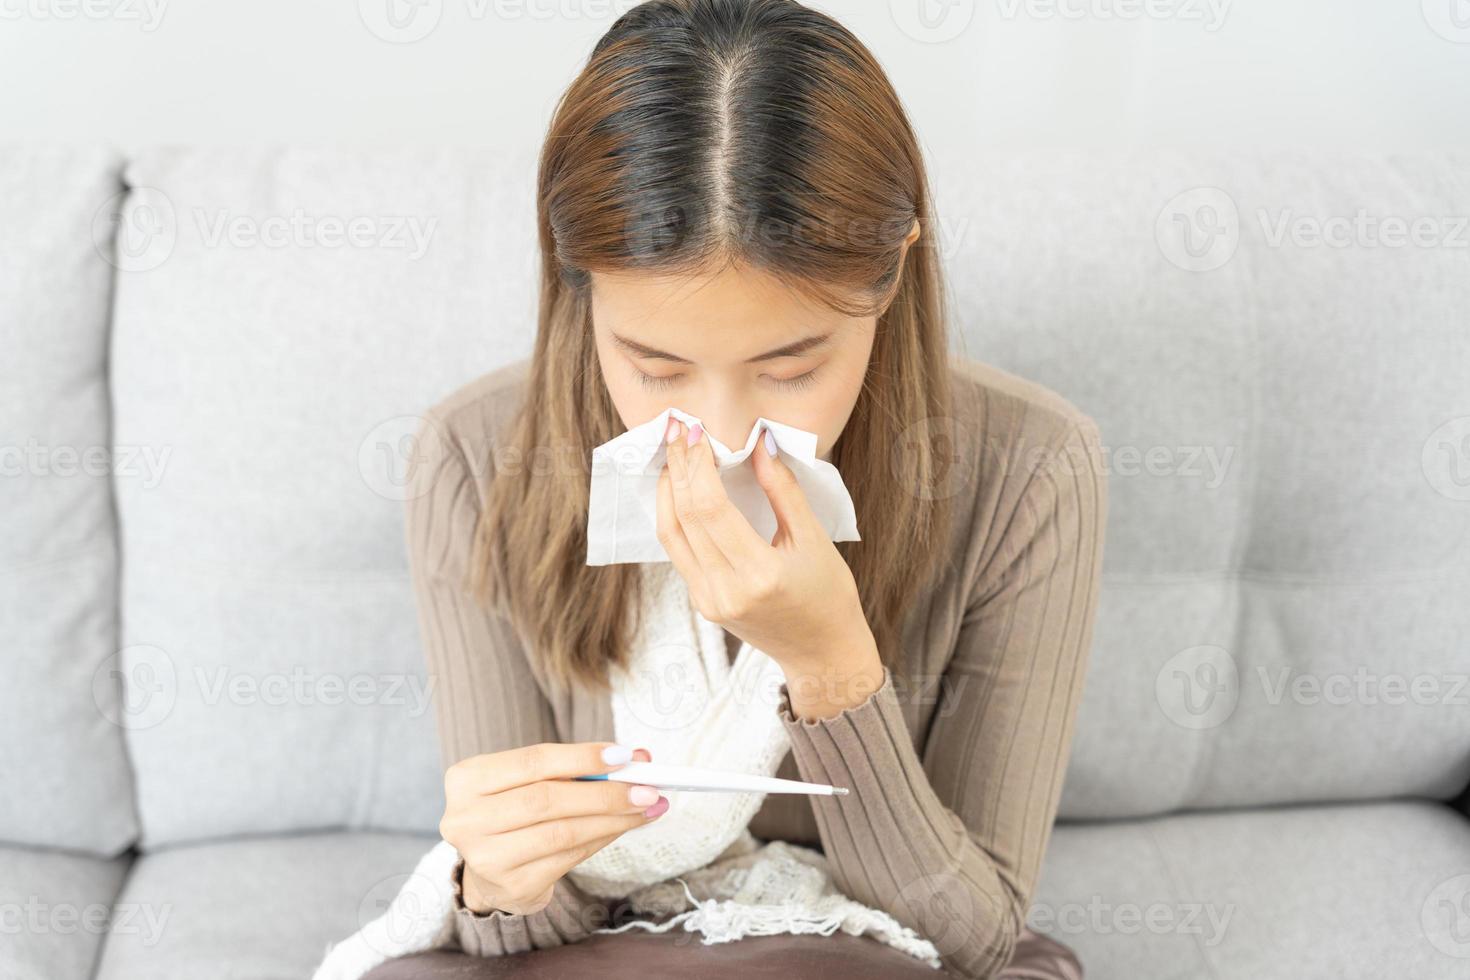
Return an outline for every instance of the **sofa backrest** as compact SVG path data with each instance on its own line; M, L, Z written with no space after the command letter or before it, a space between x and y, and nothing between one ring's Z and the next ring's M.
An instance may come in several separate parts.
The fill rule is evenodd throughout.
M1062 809L1064 817L1126 816L1193 807L1416 794L1447 798L1470 778L1463 672L1470 629L1466 419L1470 419L1470 275L1450 236L1470 207L1465 160L1035 154L934 161L940 236L964 352L1049 385L1098 419L1109 456L1110 505L1104 595ZM128 732L145 846L230 834L347 826L434 831L442 802L434 728L402 545L403 476L419 414L458 384L530 353L535 321L534 155L443 151L367 152L152 150L129 162L131 246L119 258L111 356L116 442L167 454L157 481L118 481L123 550L121 645L150 668L156 711ZM1310 245L1298 219L1323 225L1363 209L1378 219L1438 220L1438 246ZM1378 695L1353 695L1359 674Z
M121 192L121 158L106 150L17 147L0 151L0 469L0 647L5 674L0 687L0 841L111 855L125 849L136 835L132 782L122 737L130 707L118 700L117 544L110 473L128 468L111 453L106 357L112 269L106 260L110 221Z
M1099 422L1107 458L1111 505L1097 635L1060 812L1066 817L1120 817L1198 808L1398 796L1449 797L1470 778L1470 156L1212 155L1149 152L1131 155L1039 154L977 162L946 188L940 206L960 223L951 277L970 353L1062 391Z
M132 158L126 173L137 209L152 216L158 229L119 270L112 363L118 440L166 450L168 462L156 484L118 486L126 569L122 585L125 644L147 647L168 684L155 724L129 729L145 847L210 836L348 826L433 831L442 812L442 781L432 708L405 559L402 519L412 435L423 411L458 383L529 351L527 177L494 154L419 153L342 155L311 151L156 150Z

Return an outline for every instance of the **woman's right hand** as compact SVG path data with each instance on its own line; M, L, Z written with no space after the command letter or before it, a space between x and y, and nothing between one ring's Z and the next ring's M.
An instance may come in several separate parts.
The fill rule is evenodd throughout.
M631 760L652 761L646 749L618 755L619 746L606 742L561 743L547 742L468 758L451 766L445 774L446 808L439 827L442 837L457 849L464 862L463 889L465 907L482 915L497 910L521 916L539 911L549 905L556 884L567 872L629 830L645 825L666 811L669 802L653 787L610 781L577 781L571 777L611 772Z

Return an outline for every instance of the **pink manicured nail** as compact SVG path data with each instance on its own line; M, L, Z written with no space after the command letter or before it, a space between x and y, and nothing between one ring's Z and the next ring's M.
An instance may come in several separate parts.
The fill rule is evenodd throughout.
M678 436L678 420L671 416L669 420L665 438L668 445L674 443Z
M687 446L692 447L697 443L703 430L701 423L697 423L689 430Z
M775 438L771 430L767 428L764 433L763 439L765 448L769 456L774 457L777 453L777 447Z
M658 790L652 786L638 785L632 788L629 793L629 801L634 807L649 808L656 804L659 798Z
M645 817L652 818L660 816L669 809L669 803L668 799L660 796L658 802L644 811Z

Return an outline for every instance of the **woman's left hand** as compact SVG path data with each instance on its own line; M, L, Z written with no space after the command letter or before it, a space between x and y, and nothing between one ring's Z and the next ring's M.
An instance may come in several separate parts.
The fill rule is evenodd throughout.
M777 531L768 544L729 499L715 465L712 447L697 426L692 447L683 424L673 417L666 438L667 461L658 481L658 538L685 581L696 609L710 622L718 624L774 659L784 670L793 710L799 717L824 717L865 700L882 683L883 671L874 636L867 622L853 575L813 511L789 466L765 450L767 436L762 434L749 460L777 518Z

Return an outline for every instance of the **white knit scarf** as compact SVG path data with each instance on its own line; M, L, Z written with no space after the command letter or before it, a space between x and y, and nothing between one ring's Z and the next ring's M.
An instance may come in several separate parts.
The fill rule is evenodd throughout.
M762 844L747 829L765 794L661 790L671 805L660 818L626 833L569 871L568 878L586 893L602 898L627 900L633 912L662 918L660 922L638 919L594 931L611 934L637 927L659 933L676 927L702 934L705 945L772 934L867 934L938 969L940 960L933 944L889 915L846 897L834 884L822 853L776 840ZM773 776L791 746L777 709L782 671L770 657L745 642L731 663L721 629L694 610L685 583L672 563L641 563L643 608L629 668L611 676L615 739L621 745L648 748L654 761ZM459 854L442 840L424 856L385 912L330 949L312 980L355 980L389 958L453 945L454 902L451 874Z

